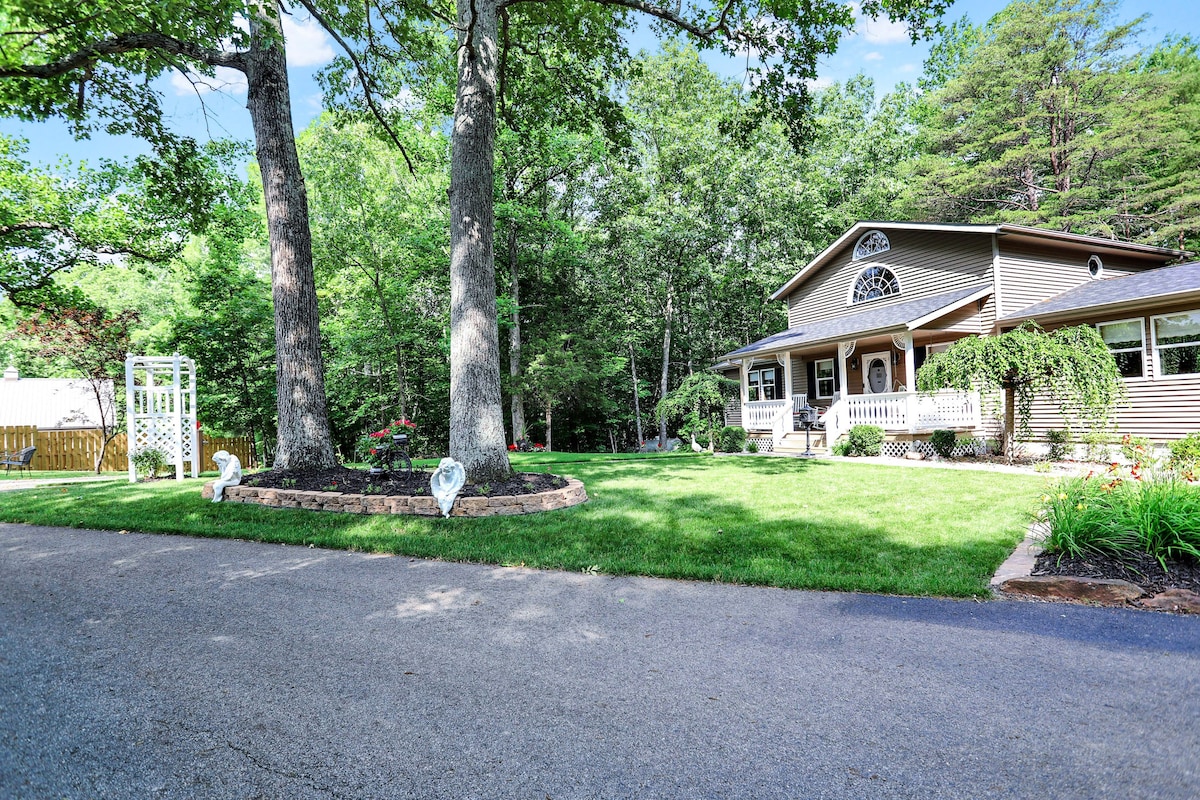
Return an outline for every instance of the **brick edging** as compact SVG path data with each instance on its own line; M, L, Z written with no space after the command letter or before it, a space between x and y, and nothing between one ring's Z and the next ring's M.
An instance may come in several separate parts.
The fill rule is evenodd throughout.
M436 501L431 495L409 496L388 496L266 488L239 485L225 488L224 494L225 501L257 504L270 507L295 508L365 514L401 514L425 516L442 516ZM459 495L450 514L455 517L481 517L525 514L566 508L586 502L588 498L582 482L569 477L564 488L531 494L484 497ZM210 481L202 487L203 499L212 499L214 482Z

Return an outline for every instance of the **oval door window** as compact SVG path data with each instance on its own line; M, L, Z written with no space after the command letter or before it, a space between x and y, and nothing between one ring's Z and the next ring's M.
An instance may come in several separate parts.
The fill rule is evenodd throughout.
M875 394L887 391L888 375L888 370L886 362L881 358L875 357L869 362L867 370L867 375L871 393Z

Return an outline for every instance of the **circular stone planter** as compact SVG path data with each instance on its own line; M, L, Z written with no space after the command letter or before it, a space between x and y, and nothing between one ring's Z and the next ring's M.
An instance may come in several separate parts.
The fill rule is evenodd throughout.
M270 507L303 509L365 514L402 514L424 516L442 516L436 501L431 495L411 496L389 496L267 488L238 485L224 489L225 502L253 503ZM588 499L583 485L578 479L568 478L566 487L538 493L487 497L458 495L451 512L451 517L481 517L526 514L565 508L583 503ZM202 498L211 499L213 495L213 482L207 482L202 489Z

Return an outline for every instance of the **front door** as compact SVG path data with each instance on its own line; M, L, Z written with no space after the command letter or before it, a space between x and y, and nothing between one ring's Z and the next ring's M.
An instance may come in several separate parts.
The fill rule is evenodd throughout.
M863 379L864 383L863 390L864 394L875 394L889 392L891 385L891 363L890 352L863 355Z

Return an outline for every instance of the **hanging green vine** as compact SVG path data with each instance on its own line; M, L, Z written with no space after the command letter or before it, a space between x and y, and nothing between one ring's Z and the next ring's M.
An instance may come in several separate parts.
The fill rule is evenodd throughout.
M1114 404L1125 396L1115 360L1094 326L1085 325L1063 328L1047 333L1034 322L1025 322L1014 330L995 336L969 337L959 340L944 352L931 355L917 373L917 383L919 391L930 392L945 388L961 390L1002 390L1005 394L1005 451L1011 455L1013 441L1018 430L1023 437L1029 435L1029 423L1035 398L1042 397L1057 403L1065 417L1079 419L1092 427L1103 427Z

